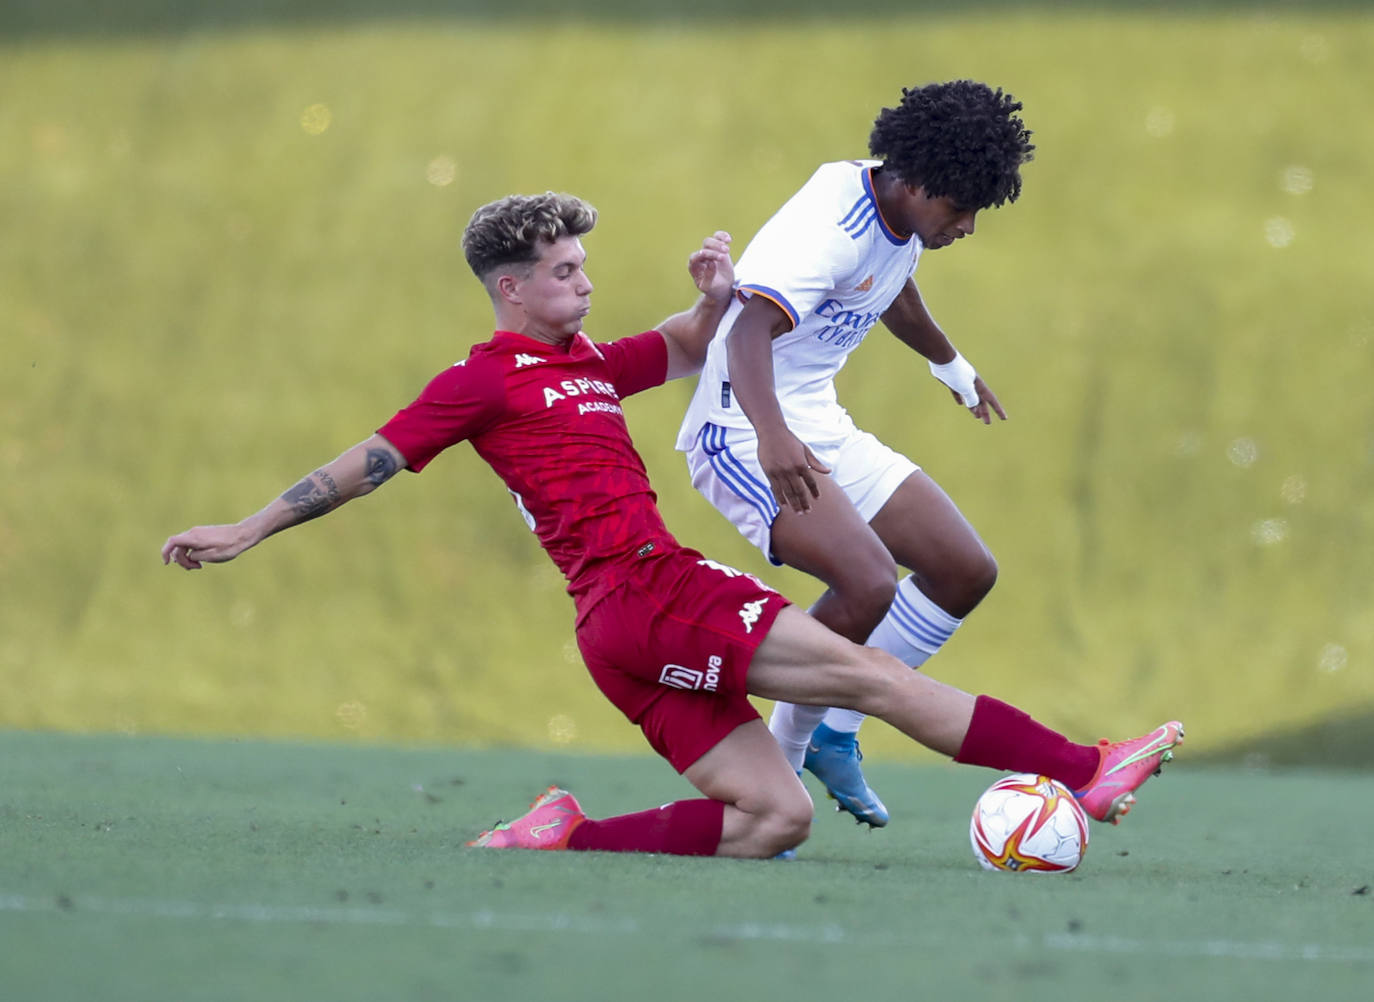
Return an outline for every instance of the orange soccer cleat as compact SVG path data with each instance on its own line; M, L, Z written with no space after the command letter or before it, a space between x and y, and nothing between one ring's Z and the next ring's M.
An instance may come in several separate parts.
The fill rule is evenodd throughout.
M1097 820L1117 824L1135 802L1134 793L1150 776L1160 774L1163 764L1173 759L1173 749L1182 743L1184 736L1183 724L1172 720L1144 736L1115 743L1102 739L1098 746L1100 759L1097 771L1092 780L1074 794L1085 812Z
M466 844L471 847L510 849L564 850L575 828L587 818L571 793L552 785L532 803L528 812L510 823L499 823Z

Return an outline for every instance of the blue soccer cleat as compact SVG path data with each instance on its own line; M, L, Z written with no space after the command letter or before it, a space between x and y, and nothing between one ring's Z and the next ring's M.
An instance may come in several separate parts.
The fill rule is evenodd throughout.
M855 734L836 732L822 723L815 729L807 747L804 766L825 785L828 795L837 802L836 811L843 810L855 817L857 822L868 824L871 828L887 826L889 819L888 811L875 792L868 785L859 766L862 757Z

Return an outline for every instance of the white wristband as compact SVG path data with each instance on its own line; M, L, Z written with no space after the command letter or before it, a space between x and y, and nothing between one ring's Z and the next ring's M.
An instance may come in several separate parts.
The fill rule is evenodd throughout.
M932 375L961 396L964 404L971 408L980 403L974 384L977 375L973 366L960 354L956 351L955 357L950 361L941 365L930 361L929 365Z

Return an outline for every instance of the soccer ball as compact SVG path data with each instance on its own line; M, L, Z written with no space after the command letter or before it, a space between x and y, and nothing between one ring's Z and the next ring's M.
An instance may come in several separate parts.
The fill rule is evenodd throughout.
M970 827L970 838L975 857L984 869L1017 872L1069 872L1078 866L1089 843L1089 829L1086 815L1070 791L1063 785L1043 775L1015 774L1000 779L982 794L974 807Z

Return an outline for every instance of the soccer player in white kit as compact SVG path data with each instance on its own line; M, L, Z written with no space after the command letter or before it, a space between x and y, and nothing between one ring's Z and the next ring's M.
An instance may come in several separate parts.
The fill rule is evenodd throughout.
M758 232L737 263L737 299L722 319L678 437L696 488L772 561L810 573L828 586L809 611L822 623L857 643L880 647L915 668L936 653L993 586L998 569L990 551L942 489L913 462L857 427L837 399L833 378L878 321L929 362L931 372L984 424L1007 417L996 397L952 344L925 307L912 275L923 250L939 249L973 233L977 212L1015 200L1021 191L1020 169L1034 151L1014 98L981 83L963 80L904 89L899 105L880 111L869 139L871 160L826 163ZM777 703L769 726L794 768L814 772L840 807L872 827L888 823L888 811L863 777L856 734L864 716L850 710Z

